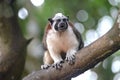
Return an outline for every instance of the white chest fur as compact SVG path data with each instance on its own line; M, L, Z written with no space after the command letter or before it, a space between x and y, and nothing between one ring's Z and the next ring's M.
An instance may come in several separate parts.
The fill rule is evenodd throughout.
M55 32L51 29L52 30L49 30L46 40L48 48L49 49L57 50L57 52L61 52L62 51L66 52L70 49L74 48L74 49L78 47L79 43L77 40L77 39L71 27L69 26L67 30L66 31L59 33L61 32Z

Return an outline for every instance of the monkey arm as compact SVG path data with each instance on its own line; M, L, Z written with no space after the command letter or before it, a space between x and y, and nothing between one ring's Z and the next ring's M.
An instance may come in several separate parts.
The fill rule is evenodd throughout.
M84 47L84 44L80 33L74 26L70 21L69 24L72 28L74 33L76 36L76 37L80 44L79 45L78 50L79 50Z
M79 50L84 47L84 45L80 32L78 32L78 31L75 27L71 27L73 28L73 32L74 32L77 38L77 39L79 42L80 43L79 46L78 50Z

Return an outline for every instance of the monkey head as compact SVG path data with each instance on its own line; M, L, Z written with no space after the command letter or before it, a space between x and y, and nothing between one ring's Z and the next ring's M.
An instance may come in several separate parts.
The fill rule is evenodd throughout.
M69 18L68 16L64 16L62 13L58 13L52 18L50 18L48 19L50 23L53 30L56 31L62 32L66 30L68 28L68 24Z

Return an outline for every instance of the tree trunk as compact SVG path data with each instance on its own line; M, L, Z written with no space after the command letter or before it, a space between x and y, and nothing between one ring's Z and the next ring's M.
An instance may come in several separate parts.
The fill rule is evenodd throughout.
M22 35L21 30L20 32L20 28L17 21L17 18L13 5L14 0L1 0L0 3L0 80L20 80L23 70L25 62L26 50L27 42Z

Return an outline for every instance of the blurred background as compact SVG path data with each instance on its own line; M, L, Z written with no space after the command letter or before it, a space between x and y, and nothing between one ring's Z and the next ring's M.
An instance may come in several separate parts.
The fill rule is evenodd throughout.
M46 25L48 22L48 18L53 17L56 13L60 12L64 14L69 16L74 25L79 31L82 35L85 45L86 46L88 45L103 35L109 30L110 30L114 23L118 13L118 10L120 6L120 0L17 0L17 5L18 11L17 16L18 14L19 24L21 25L21 29L26 39L34 38L32 42L29 45L27 51L28 49L27 59L25 67L24 76L31 72L36 71L40 69L40 65L43 64L42 57L43 59L43 51L41 43L44 32L44 29ZM94 69L89 70L78 76L79 77L72 78L72 80L120 80L120 49L119 51L112 55L108 58L96 65Z

